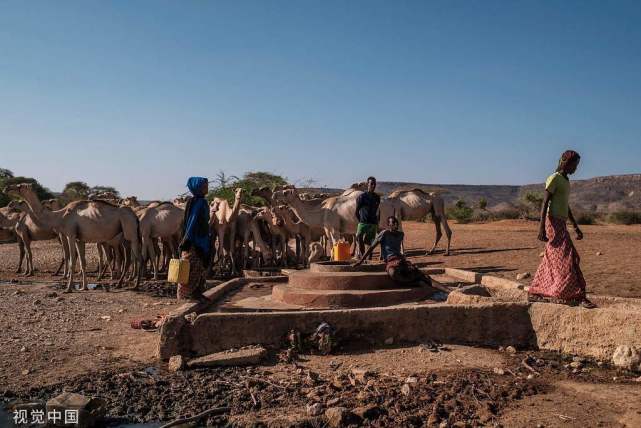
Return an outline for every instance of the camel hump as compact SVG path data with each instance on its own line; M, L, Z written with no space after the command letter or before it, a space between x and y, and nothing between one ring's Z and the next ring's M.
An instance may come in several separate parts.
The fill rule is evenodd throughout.
M408 193L418 193L427 196L436 196L436 193L432 192L427 192L424 190L419 188L416 188L412 189L402 189L396 190L392 192L387 196L390 198L395 198Z

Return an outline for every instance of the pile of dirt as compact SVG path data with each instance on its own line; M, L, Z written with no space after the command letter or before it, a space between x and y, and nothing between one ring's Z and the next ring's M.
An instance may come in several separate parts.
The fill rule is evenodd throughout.
M337 406L344 407L364 424L374 426L418 426L445 421L452 425L458 423L462 426L490 423L509 402L541 392L545 387L539 382L513 379L482 371L470 370L441 375L434 373L423 373L404 378L385 374L340 372L324 375L290 365L290 373L272 373L266 369L222 368L202 369L173 373L162 372L152 367L119 373L107 372L97 375L79 377L66 383L15 394L6 390L2 396L5 401L45 401L65 390L91 396L97 396L107 400L110 422L146 422L175 419L187 415L194 415L210 408L228 406L232 409L229 415L213 417L208 423L242 425L273 421L275 410L280 418L287 417L289 421L295 420L303 426L317 424L322 421L325 409Z

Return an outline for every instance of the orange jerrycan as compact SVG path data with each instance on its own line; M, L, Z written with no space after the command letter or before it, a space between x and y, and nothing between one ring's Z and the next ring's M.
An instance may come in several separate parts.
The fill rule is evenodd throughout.
M168 282L173 283L188 284L189 278L189 261L180 259L171 259L169 265L167 280Z
M347 242L341 241L343 242L338 242L333 246L332 253L332 259L335 261L347 261L351 260L351 245Z

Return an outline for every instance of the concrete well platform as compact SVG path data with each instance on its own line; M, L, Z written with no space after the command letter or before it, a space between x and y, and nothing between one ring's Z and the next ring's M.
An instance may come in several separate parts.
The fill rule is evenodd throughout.
M170 314L161 328L157 355L164 360L176 354L195 356L258 344L268 347L280 347L291 328L306 334L311 334L322 321L333 325L341 339L364 338L373 346L383 346L392 337L394 344L405 342L413 343L429 340L438 340L444 343L486 346L511 345L521 349L538 349L556 351L610 362L616 348L621 345L641 347L641 300L600 296L589 296L600 307L592 309L545 303L527 303L525 287L517 282L478 273L446 268L442 269L424 269L424 272L462 284L475 280L476 285L464 286L450 294L447 303L427 304L420 302L383 307L330 310L300 310L301 306L284 304L276 310L267 310L268 304L258 312L215 312L219 301L230 300L230 295L254 283L256 279L238 278L214 287L204 294L214 303L209 304L187 303ZM266 293L261 298L268 303L274 290L285 283L286 277L260 278ZM382 288L376 292L389 290Z
M384 264L380 263L366 264L356 267L347 262L321 262L312 263L309 270L290 272L287 284L282 284L272 287L272 301L301 306L311 309L381 307L416 301L425 300L435 291L431 288L421 286L413 287L401 287L388 276L384 269Z

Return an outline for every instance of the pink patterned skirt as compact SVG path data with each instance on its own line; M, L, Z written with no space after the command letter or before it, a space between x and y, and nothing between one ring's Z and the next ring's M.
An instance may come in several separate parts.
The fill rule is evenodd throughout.
M584 300L586 296L586 283L580 267L580 257L571 239L564 219L548 216L546 224L546 232L548 239L544 256L528 291L532 295L553 298L568 302Z

